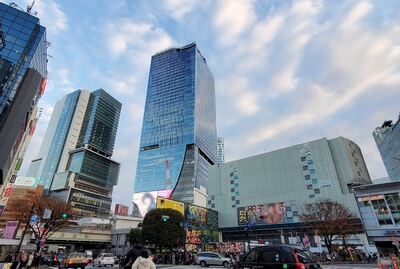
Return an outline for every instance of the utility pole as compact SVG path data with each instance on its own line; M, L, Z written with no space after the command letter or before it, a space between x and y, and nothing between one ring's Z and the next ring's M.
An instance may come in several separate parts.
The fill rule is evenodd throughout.
M22 234L21 235L20 241L18 247L16 251L16 253L19 253L24 237L27 231L27 229L30 223L30 220L32 216L34 210L35 204L32 204L28 219Z

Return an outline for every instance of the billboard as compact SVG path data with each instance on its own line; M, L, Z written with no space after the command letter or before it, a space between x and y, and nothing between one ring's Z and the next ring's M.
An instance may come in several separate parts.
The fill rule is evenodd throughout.
M19 221L7 221L5 229L2 237L6 239L14 239L15 236L18 230L19 226Z
M277 202L275 203L270 203L250 206L240 207L237 208L238 225L263 225L268 224L287 223L286 211L285 202Z
M33 177L31 177L17 176L17 177L14 184L15 186L32 187L36 187L38 185L39 181L37 178Z
M115 206L115 210L114 213L118 215L124 216L128 216L129 208L129 206L120 204L116 204Z
M179 211L183 216L184 214L184 203L168 199L160 197L158 197L157 202L157 208L166 208L173 209Z
M185 217L186 220L191 222L204 223L202 224L206 223L207 219L207 209L203 207L187 204L186 208Z
M158 191L153 191L145 192L135 193L134 192L132 201L134 204L139 210L141 216L143 217L151 210L156 208L157 197L168 198L170 197L172 190L160 190Z

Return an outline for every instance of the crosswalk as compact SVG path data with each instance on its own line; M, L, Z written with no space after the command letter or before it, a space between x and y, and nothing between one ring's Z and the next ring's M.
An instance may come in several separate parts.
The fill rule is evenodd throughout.
M345 265L323 265L323 269L362 269L375 268L379 268L376 266L377 267L373 267L357 266L357 267Z

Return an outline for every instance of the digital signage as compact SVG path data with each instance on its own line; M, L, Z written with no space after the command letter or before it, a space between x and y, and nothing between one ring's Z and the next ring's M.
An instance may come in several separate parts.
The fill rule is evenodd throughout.
M257 205L241 207L237 207L237 211L238 225L261 225L270 224L287 223L286 210L285 203L281 202L277 202L275 203L269 203Z
M184 214L184 203L168 199L162 197L158 197L157 200L157 208L167 208L176 210L182 214L183 216Z
M187 204L186 207L185 217L187 221L192 222L202 223L206 223L207 219L207 209L203 207Z
M133 196L132 202L137 206L142 217L146 217L144 216L151 210L156 208L157 206L157 197L168 198L170 197L172 190L160 190L158 191L142 192L138 193L134 193Z

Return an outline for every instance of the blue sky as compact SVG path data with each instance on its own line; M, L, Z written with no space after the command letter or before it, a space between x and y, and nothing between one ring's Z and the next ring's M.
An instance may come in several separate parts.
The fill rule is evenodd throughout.
M144 0L140 1L76 0L37 0L33 8L47 30L47 37L51 45L48 51L50 79L40 105L44 110L20 174L25 172L31 159L35 158L56 100L77 89L87 89L91 91L102 88L122 102L123 106L113 158L121 163L121 171L118 185L114 189L114 203L131 204L143 111L151 56L156 52L171 46L182 46L195 41L206 58L216 80L217 113L218 135L225 138L226 160L230 161L323 137L332 138L342 135L355 141L363 151L372 180L387 175L371 133L387 119L397 119L400 108L400 0L377 1L337 1L227 0L221 1L201 0ZM17 5L25 7L32 1L16 0Z

